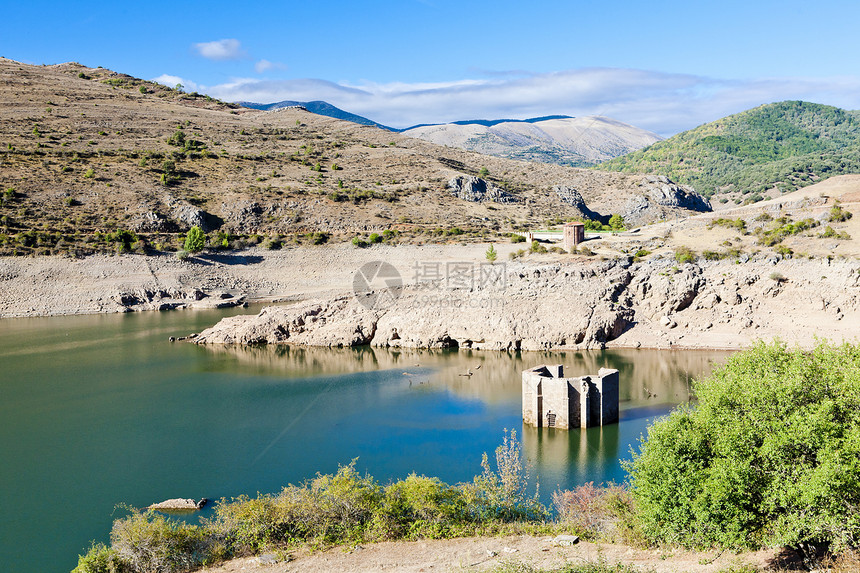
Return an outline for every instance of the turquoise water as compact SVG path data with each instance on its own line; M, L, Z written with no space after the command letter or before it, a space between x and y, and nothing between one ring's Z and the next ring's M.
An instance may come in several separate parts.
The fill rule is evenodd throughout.
M469 480L479 472L482 452L493 453L507 429L517 430L546 502L555 488L625 478L619 463L653 418L688 398L689 380L725 358L725 353L637 351L502 354L498 353L279 348L226 349L167 342L169 337L195 332L225 316L251 310L229 310L0 320L0 562L12 572L69 571L93 540L106 542L113 518L124 514L117 504L142 506L173 497L216 498L276 491L288 483L298 483L357 458L357 467L384 482L413 472L436 476L449 483ZM603 365L621 370L621 424L572 432L523 428L520 416L521 371L539 363L565 363L567 373L595 373ZM472 377L459 376L471 367Z

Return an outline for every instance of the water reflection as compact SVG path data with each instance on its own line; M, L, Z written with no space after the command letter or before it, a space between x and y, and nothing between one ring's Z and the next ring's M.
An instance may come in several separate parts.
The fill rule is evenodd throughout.
M489 351L392 349L365 347L343 349L289 346L259 346L253 347L210 345L203 347L207 353L231 359L209 362L210 368L221 372L238 371L247 374L301 377L399 369L417 385L428 383L445 387L465 398L474 398L490 403L512 401L521 396L521 374L523 370L542 364L564 364L566 375L575 376L597 373L600 368L616 368L620 374L620 397L622 410L648 405L681 403L691 399L691 383L694 377L708 373L728 356L726 352L617 349L605 351L578 351L510 353Z

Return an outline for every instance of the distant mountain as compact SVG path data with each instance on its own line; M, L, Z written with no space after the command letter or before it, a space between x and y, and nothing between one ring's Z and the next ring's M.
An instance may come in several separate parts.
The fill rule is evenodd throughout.
M464 149L498 157L575 166L585 166L608 160L652 144L661 139L658 135L609 118L594 116L575 118L567 116L548 116L524 120L481 120L415 127L404 130L403 134L438 144Z
M308 111L315 114L343 120L363 125L373 126L390 131L400 131L383 125L366 118L343 110L323 101L300 102L296 101L283 101L275 103L265 104L250 102L235 102L244 107L266 111L290 107L303 107Z
M511 119L485 120L464 120L451 122L448 124L420 124L404 129L398 131L404 132L413 129L453 124L454 125L468 125L472 124L481 125L487 127L491 127L503 123L537 123L543 121L557 119L572 119L572 116L560 115L549 115L540 117L521 120Z
M799 101L788 101L765 105L718 120L679 134L646 148L601 164L597 170L659 174L692 186L703 195L728 194L737 201L744 199L760 200L763 192L776 188L783 192L789 192L834 175L860 173L860 112L843 110L835 107Z

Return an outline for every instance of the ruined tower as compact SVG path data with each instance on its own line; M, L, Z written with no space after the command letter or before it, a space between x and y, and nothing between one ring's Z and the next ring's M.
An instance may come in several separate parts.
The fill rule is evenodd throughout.
M522 410L524 423L539 427L551 427L563 429L599 426L618 422L619 412L619 377L618 370L601 368L597 375L568 378L563 377L563 365L542 365L522 372Z

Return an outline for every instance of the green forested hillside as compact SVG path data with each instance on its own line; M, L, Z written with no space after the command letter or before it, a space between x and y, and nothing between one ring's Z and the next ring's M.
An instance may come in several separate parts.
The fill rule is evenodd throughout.
M655 173L692 186L703 195L728 194L738 202L748 199L759 200L762 192L775 187L785 193L835 175L860 172L860 112L843 110L835 107L799 101L787 101L758 107L684 132L643 149L603 163L595 168L610 171Z

